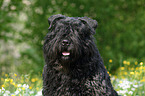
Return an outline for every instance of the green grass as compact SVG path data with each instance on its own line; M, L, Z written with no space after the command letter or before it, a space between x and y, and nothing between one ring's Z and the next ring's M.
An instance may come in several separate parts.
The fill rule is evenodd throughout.
M130 64L130 62L128 61L124 61L123 60L122 65L118 70L116 75L112 75L108 72L111 78L111 81L115 89L120 95L125 96L145 96L145 64L144 66L143 62L134 62L134 64ZM2 73L1 81L0 86L0 96L2 95L3 96L42 96L42 79L41 75L36 76L24 75L18 76L17 74L13 73L8 74ZM112 60L109 60L109 63L112 63ZM135 66L132 66L133 65Z

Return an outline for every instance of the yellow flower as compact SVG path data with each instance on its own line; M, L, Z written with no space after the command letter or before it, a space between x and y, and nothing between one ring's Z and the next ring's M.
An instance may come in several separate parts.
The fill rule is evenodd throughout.
M134 69L139 70L139 68L137 67Z
M131 68L131 70L134 70L134 68Z
M130 62L128 60L127 65L130 65Z
M15 85L15 82L12 82L14 83L10 83L13 85Z
M125 77L123 76L120 77L123 79L125 79Z
M140 62L140 65L143 65L143 62Z
M139 67L140 70L144 69L143 68L143 66Z
M38 78L35 78L35 81L38 81Z
M13 96L17 96L15 95L10 95Z
M13 81L13 79L10 79L10 83L14 82Z
M123 61L123 64L127 64L127 61Z
M112 59L110 59L109 62L112 63Z
M30 89L32 89L31 85L29 88Z
M125 72L124 71L124 75L127 75L129 73Z
M135 74L133 73L135 72L130 72L131 75Z
M5 74L5 77L8 77L8 74Z
M135 64L136 65L139 63L136 61Z
M17 87L17 84L13 85L16 87Z
M124 83L121 81L119 81L119 83Z
M116 74L115 76L114 76L116 80L117 78Z
M109 74L110 77L112 75L108 72L106 72Z
M37 86L36 90L38 91L39 89Z
M126 68L122 67L121 66L121 70L124 70Z
M109 74L109 70L107 73Z
M143 80L140 80L140 82L145 82L145 79L141 79Z
M2 87L5 87L5 85L2 85Z
M22 86L22 90L25 90L24 86L23 88Z
M18 75L14 73L15 77L16 76Z
M5 82L9 82L9 79L5 79Z
M32 78L31 81L34 82L37 80L34 78Z

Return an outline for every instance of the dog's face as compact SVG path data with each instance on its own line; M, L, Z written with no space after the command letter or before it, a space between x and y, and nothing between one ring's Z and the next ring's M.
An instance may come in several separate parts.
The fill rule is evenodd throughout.
M61 15L54 15L48 19L50 25L49 30L49 32L46 37L44 45L44 55L46 60L51 59L56 60L62 64L73 62L74 62L77 60L84 58L85 56L89 57L93 55L93 51L92 53L94 47L92 35L95 33L95 28L97 27L97 23L96 21L86 17L80 17L82 18L76 17L68 17Z

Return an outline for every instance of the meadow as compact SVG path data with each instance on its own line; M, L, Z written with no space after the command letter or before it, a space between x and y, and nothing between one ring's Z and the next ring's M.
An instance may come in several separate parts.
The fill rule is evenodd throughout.
M119 94L123 96L145 96L145 64L142 62L134 62L134 64L129 64L132 62L128 61L124 61L123 60L122 65L118 70L118 72L116 75L112 75L108 72L111 78L111 82L112 82L115 89L118 93ZM42 96L42 74L41 74L34 76L26 75L22 75L20 76L15 73L5 74L4 72L2 73L1 82L2 82L0 86L0 96ZM110 64L114 62L110 59L108 62L108 64ZM133 65L135 66L132 66Z

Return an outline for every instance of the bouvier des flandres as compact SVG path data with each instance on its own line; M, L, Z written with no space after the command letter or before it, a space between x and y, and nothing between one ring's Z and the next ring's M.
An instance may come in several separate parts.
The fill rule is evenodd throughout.
M110 81L110 78L104 66L103 62L101 58L98 50L93 40L93 35L95 34L95 30L97 27L97 21L91 19L87 17L68 17L58 14L60 15L54 15L49 18L48 21L50 25L49 29L49 33L46 35L44 44L43 48L46 65L44 66L43 75L43 95L46 96L118 96L116 91L114 90Z

